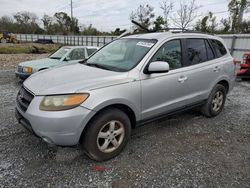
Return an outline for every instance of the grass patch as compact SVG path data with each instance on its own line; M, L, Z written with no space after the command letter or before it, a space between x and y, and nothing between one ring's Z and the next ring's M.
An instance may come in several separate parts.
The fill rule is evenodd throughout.
M37 47L38 48L40 52L45 53L52 53L56 51L60 46L61 45L53 44L34 44L31 43L27 44L1 44L0 47L0 54L21 54L23 53L30 54L35 52L35 48L33 46Z

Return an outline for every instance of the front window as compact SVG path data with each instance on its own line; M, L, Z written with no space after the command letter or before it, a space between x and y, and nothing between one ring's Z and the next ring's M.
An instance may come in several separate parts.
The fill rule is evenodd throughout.
M86 65L93 66L109 70L118 71L126 71L130 70L136 66L149 51L154 45L157 41L156 40L136 39L120 39L114 41L101 49L92 56L86 61Z
M156 61L161 61L166 62L168 63L171 70L180 68L182 67L182 63L181 46L181 41L177 39L178 40L175 40L169 41L162 45L162 46L156 53L151 60L151 62Z
M65 53L69 53L68 52L70 49L71 48L63 47L59 49L48 58L55 59L60 59L67 54Z

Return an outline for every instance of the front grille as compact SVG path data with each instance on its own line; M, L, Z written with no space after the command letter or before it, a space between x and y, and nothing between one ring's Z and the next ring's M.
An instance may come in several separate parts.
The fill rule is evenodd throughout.
M23 67L19 65L18 64L17 72L23 72Z
M29 105L34 97L35 96L28 91L22 86L19 91L17 95L17 103L18 107L20 107L22 111L26 112L27 109Z

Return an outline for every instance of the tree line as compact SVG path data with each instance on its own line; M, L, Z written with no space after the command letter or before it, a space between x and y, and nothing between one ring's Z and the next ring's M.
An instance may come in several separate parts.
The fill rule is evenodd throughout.
M170 1L162 1L159 6L162 11L162 15L157 16L154 12L154 7L148 4L146 5L140 5L136 10L131 13L130 18L131 20L135 20L145 28L150 29L156 31L164 30L168 30L168 28L178 28L183 30L188 29L201 32L210 33L220 34L241 33L250 33L250 19L243 19L244 14L250 11L250 2L246 0L229 0L228 6L229 18L223 18L220 20L217 19L216 14L210 11L205 16L201 17L198 12L201 6L197 5L196 0L191 0L189 1L183 1L181 2L177 11L173 11L175 4ZM136 32L143 32L143 30L139 27L135 26ZM227 11L225 11L217 13L223 13Z
M250 11L250 2L246 0L230 0L228 4L228 10L229 14L228 18L217 19L216 14L211 11L202 17L198 14L200 7L196 2L196 0L182 1L176 11L173 11L175 4L169 0L164 0L158 5L161 10L161 15L156 15L154 11L154 7L149 4L140 5L136 10L132 11L129 17L130 20L134 20L141 24L144 28L154 30L154 31L167 30L172 27L176 27L182 29L189 29L202 32L211 33L219 33L223 34L232 33L250 33L250 21L244 18L244 14ZM21 12L18 12L12 16L2 16L0 19L0 33L5 31L13 33L42 34L61 34L66 35L71 34L94 35L119 35L125 31L118 28L110 32L102 32L97 29L91 24L87 26L80 26L78 18L73 17L72 19L66 12L57 12L52 16L45 14L40 20L35 13L25 11ZM138 26L133 26L135 33L145 32Z

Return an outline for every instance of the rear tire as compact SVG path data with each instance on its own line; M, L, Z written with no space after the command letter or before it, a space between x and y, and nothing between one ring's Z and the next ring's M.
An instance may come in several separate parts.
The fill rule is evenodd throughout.
M201 111L204 116L209 117L214 117L220 114L224 106L226 98L226 90L224 86L219 84L217 84L213 89L209 96L209 97L205 104L202 106Z
M103 161L108 160L118 155L123 149L127 143L130 137L131 131L131 124L130 120L126 114L122 111L115 108L111 108L106 110L102 111L89 123L85 132L82 139L82 145L87 155L92 159L98 161Z

